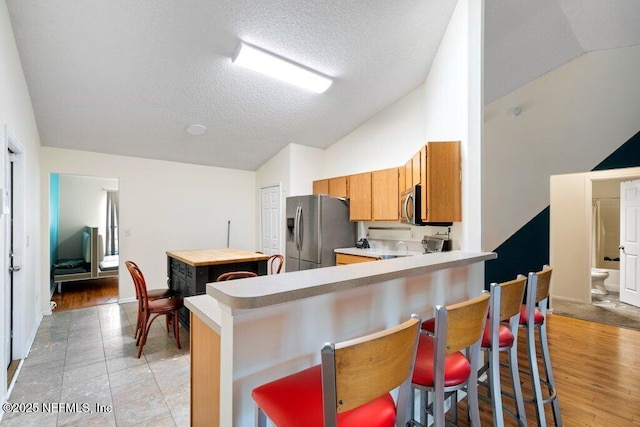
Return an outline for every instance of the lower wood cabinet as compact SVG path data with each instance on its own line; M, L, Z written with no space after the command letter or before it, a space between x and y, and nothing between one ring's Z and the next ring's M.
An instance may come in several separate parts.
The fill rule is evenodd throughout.
M348 254L336 253L336 265L342 265L366 262L375 261L378 259L373 257L354 255Z
M221 342L220 335L196 316L191 313L190 350L190 359L191 363L190 376L191 397L190 403L191 426L219 426L220 418L220 356Z

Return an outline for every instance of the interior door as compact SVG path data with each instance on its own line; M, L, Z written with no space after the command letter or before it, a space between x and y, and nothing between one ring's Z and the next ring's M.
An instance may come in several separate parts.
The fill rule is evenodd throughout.
M262 234L261 243L261 251L265 254L269 255L280 254L280 200L280 185L261 188L261 230Z
M6 367L10 365L12 360L13 346L12 331L13 333L13 272L14 268L13 249L13 211L12 207L13 179L13 170L12 153L9 149L6 155L6 192L1 196L4 197L3 204L3 213L7 215L5 239L5 246L8 259L6 265L8 267L5 272L5 293L4 297L5 305L4 309L5 339L5 344L4 342Z
M640 295L639 276L640 264L639 260L640 220L640 180L621 182L620 201L620 296L620 301L636 306L640 307Z

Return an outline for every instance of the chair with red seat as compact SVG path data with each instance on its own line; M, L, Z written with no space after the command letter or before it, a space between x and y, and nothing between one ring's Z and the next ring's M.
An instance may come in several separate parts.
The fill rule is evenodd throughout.
M138 338L137 344L139 348L137 357L140 358L142 351L147 339L150 327L155 319L161 315L165 315L167 320L166 322L168 330L170 324L173 324L173 330L176 341L176 345L180 349L181 347L179 339L179 326L178 311L183 306L183 302L182 298L176 297L151 300L149 297L144 276L138 266L130 260L125 263L133 277L134 284L139 295L139 300L142 301L142 310L141 329Z
M533 392L533 399L528 399L535 402L536 413L539 426L546 427L547 426L544 404L551 403L555 426L562 426L562 421L557 391L553 374L547 338L546 319L549 301L552 267L545 265L541 271L529 273L525 304L521 308L519 327L524 328L526 332L526 338L529 369L525 374L530 375ZM535 334L536 329L538 333L540 350L546 377L541 377L539 372ZM542 383L547 387L546 398L542 391Z
M386 330L337 344L326 343L321 351L321 365L316 366L260 386L253 390L252 395L258 406L258 426L265 427L267 416L277 427L322 426L360 427L402 427L406 426L410 382L421 321L413 315L411 320ZM396 403L389 392L398 388Z
M426 425L427 414L432 414L435 427L445 426L445 401L452 396L457 396L457 391L466 389L468 412L473 426L480 426L477 386L480 344L486 321L490 295L484 291L479 297L447 306L436 306L436 317L427 321L422 325L423 331L420 336L412 381L412 387L420 391L421 395L420 421L413 419L410 425ZM426 393L433 393L432 405L427 405ZM453 400L451 405L454 422L457 402ZM461 350L467 350L465 355Z
M144 283L144 277L142 274L140 269L135 262L129 260L125 262L125 264L132 277L136 294L136 298L138 302L138 310L136 324L136 328L134 334L134 338L138 338L137 343L139 344L140 339L139 339L142 328L143 312L143 302L140 296L139 288L140 284L139 282L141 279ZM171 298L176 296L176 292L171 289L152 289L147 291L147 298L151 301L164 298Z
M480 349L487 353L486 363L479 371L478 375L481 376L488 371L488 382L489 392L492 404L494 426L504 426L504 412L515 418L522 427L527 425L524 403L519 375L517 344L521 306L524 296L527 277L520 275L515 279L507 282L490 284L489 317L486 324ZM500 352L508 352L508 363L513 393L504 393L514 398L515 413L503 407L500 379Z

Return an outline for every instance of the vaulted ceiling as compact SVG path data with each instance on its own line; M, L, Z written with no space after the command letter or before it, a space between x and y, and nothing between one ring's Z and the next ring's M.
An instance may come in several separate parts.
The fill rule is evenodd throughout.
M324 149L424 82L457 0L340 1L286 0L186 0L181 2L162 0L104 0L70 1L6 0L36 117L42 145L249 170L255 170L291 142ZM496 99L587 52L640 44L640 3L636 0L485 0L485 103ZM326 93L316 95L233 65L230 58L240 40L259 46L332 77L335 81ZM187 126L195 123L207 127L207 133L197 136L186 133Z

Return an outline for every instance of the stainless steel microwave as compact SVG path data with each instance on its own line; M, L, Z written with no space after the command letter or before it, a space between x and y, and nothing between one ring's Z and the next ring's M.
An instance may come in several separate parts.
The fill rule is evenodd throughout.
M399 211L400 209L400 218L401 222L413 225L424 225L421 215L421 186L418 184L401 193Z

